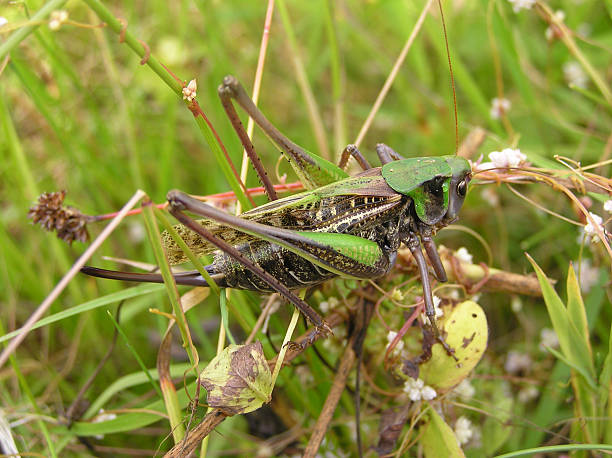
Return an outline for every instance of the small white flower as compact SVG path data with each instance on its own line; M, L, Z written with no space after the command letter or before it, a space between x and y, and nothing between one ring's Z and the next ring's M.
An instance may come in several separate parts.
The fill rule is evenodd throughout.
M473 257L468 251L465 247L460 247L455 253L455 257L460 261L464 263L471 264L473 263Z
M415 380L410 377L405 383L403 391L407 393L410 400L414 402L418 401L422 399L426 400L430 400L434 399L437 395L434 389L424 384L423 380L419 379Z
M561 10L556 10L553 15L557 21L557 22L561 22L565 21L565 11Z
M473 435L473 431L472 424L470 420L464 416L460 416L457 420L455 424L454 431L459 445L463 445L467 443L471 439Z
M583 259L579 264L579 281L580 287L583 292L588 293L595 284L597 284L599 277L599 268L592 266L591 259Z
M319 305L320 311L326 314L327 314L330 310L334 308L339 304L339 300L335 297L329 297L326 301L322 301Z
M537 387L533 386L529 386L520 390L518 394L518 400L522 403L527 403L537 398L539 394L539 391Z
M460 295L458 290L457 289L453 289L447 294L448 298L449 298L453 300L458 300L460 299Z
M612 213L612 199L606 201L603 206L605 212Z
M491 206L495 207L498 206L500 201L497 193L493 187L484 187L484 188L481 193L481 197Z
M116 414L112 413L107 413L103 410L105 409L100 409L97 416L92 420L92 423L99 423L112 420L116 418ZM94 437L98 440L102 440L104 437L104 435L95 435Z
M64 10L56 10L51 12L48 26L50 27L48 28L54 31L59 29L63 23L65 23L68 19L68 12Z
M422 399L428 401L433 400L437 395L436 391L431 387L429 386L424 386L421 392Z
M523 162L525 162L527 158L519 149L506 148L501 151L495 151L487 155L496 168L517 167Z
M599 216L591 212L589 212L591 219L587 219L587 224L584 226L584 230L587 235L597 235L597 227L603 231L602 222L603 224L603 219ZM596 224L592 224L593 221Z
M503 115L509 111L511 107L511 103L508 99L504 98L496 98L498 97L492 99L492 102L490 111L490 115L492 119L500 119Z
M188 100L190 103L196 97L197 93L197 83L195 79L192 79L188 84L186 87L184 87L182 91L184 100Z
M545 34L545 36L548 41L550 41L554 38L555 34L555 30L554 26L550 26L546 29ZM553 15L558 22L563 22L565 18L565 12L561 10L556 10Z
M391 295L391 299L398 302L403 300L405 296L403 292L399 289L395 288L397 289L394 289L392 294Z
M525 9L527 10L532 8L535 3L535 0L507 0L512 4L513 8L513 11L516 13L520 12L521 9Z
M435 313L435 319L437 319L443 316L445 314L440 306L441 302L441 298L435 295L433 295L433 301ZM424 321L429 319L425 313L421 313L421 319Z
M540 348L542 351L546 351L546 347L555 348L559 347L559 342L558 337L556 333L553 329L547 328L543 328L540 333Z
M130 242L135 243L140 243L145 239L146 235L146 230L140 222L133 222L128 225L128 232L127 236Z
M518 296L514 296L511 301L511 310L515 313L517 313L521 311L523 306L522 300Z
M393 354L396 354L401 352L404 347L404 341L400 339L401 340L398 340L393 350ZM396 337L397 336L397 332L391 331L389 331L387 335L387 342L388 340L387 348L390 348L389 347Z
M2 27L8 23L8 20L4 17L0 16L0 27Z
M530 368L532 364L532 360L528 354L515 351L509 351L507 357L505 364L505 369L508 373L513 374L526 371Z
M454 393L463 398L468 399L472 398L475 393L475 388L473 387L468 379L464 379L453 389L453 393Z
M573 85L579 88L583 89L587 87L588 78L582 67L578 62L574 61L568 61L563 66L563 71L564 77L568 85Z

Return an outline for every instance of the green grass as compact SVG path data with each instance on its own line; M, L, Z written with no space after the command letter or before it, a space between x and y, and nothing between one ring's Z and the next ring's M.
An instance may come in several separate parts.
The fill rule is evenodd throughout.
M147 43L152 55L184 82L197 78L197 100L239 169L242 149L216 95L223 76L233 73L251 93L265 16L265 2L153 2L104 2L104 6L128 23L129 40L120 44L117 27L85 28L102 23L95 1L68 1L69 22L51 31L41 9L54 10L65 2L0 3L0 13L9 23L0 28L0 294L2 335L21 326L85 249L79 241L70 246L28 222L27 211L41 192L67 189L67 203L92 216L119 210L138 188L160 204L170 188L204 196L233 189L215 158L217 147L201 118L196 122L180 95L180 85L153 60L140 66L140 39ZM452 427L462 414L481 427L481 438L463 446L467 456L490 456L534 447L610 443L610 401L603 398L610 377L601 371L610 355L610 259L602 243L580 245L580 228L547 214L501 185L472 186L459 222L482 236L494 254L490 267L520 274L534 273L526 251L555 283L559 301L578 322L581 335L589 332L588 374L581 374L563 344L555 355L539 349L541 329L553 327L542 298L483 291L477 300L487 314L490 338L485 355L470 378L476 393L469 399L445 397L442 418ZM612 49L612 5L597 0L547 2L549 9L566 11L565 25L573 31L588 31L587 41L574 36L575 47L559 39L547 43L542 8L514 13L508 1L443 1L457 92L460 141L477 125L486 129L487 137L473 157L517 146L535 167L564 169L554 158L558 154L588 165L610 159L609 65ZM103 298L130 288L124 284L76 276L46 315L82 307L32 332L0 371L0 415L10 422L19 451L85 457L90 452L74 438L84 434L94 446L115 447L111 454L170 449L173 444L169 420L136 409L167 410L135 359L134 350L157 381L156 360L168 318L147 311L155 308L171 314L170 302L159 287L128 292L118 323L133 348L128 350L121 340L85 395L93 407L69 430L63 414L113 342L115 327L106 310L115 311L121 297ZM329 151L332 160L356 137L423 7L424 1L288 1L275 5L259 105L281 131L312 152ZM405 156L450 155L455 149L452 91L439 13L433 8L360 148L375 165L375 143L384 142ZM272 406L288 428L298 423L303 429L292 449L305 445L335 376L309 349L279 376ZM127 218L89 262L95 266L115 268L103 255L156 263L141 216ZM217 296L213 294L184 315L202 367L216 354L220 314ZM388 331L375 314L366 341L364 360L370 379L387 392L402 393L396 368L383 366ZM254 439L243 416L226 420L210 438L208 453L254 454L263 439ZM362 376L362 433L365 447L376 446L381 411L402 402L375 390ZM420 284L399 269L378 284L386 291L409 279L403 299L385 300L379 305L386 324L398 332L410 313L396 304L412 304ZM344 392L323 449L356 453L351 425L355 414L350 393ZM236 339L244 340L260 314L260 296L232 291L228 323ZM584 224L584 217L559 189L533 183L514 187L541 206ZM190 415L182 378L189 357L176 333L170 368L182 417ZM484 245L465 232L445 230L435 240L454 250L465 245L477 263L488 261ZM581 289L585 317L581 323L577 295L567 268L581 258L598 269L593 285ZM309 301L315 308L330 297L342 297L354 307L353 282L336 281L315 292ZM585 91L569 88L562 67L570 61L580 62L588 80ZM279 153L256 128L253 141L269 171L273 171ZM279 346L292 311L285 307L270 319L270 339ZM342 355L342 330L316 347L334 365ZM513 103L505 122L490 118L490 101L501 93ZM514 374L504 369L510 351L529 354L532 363ZM601 205L608 197L603 193L581 196L594 213L606 217ZM411 358L419 354L418 329L412 327L404 340ZM119 414L115 421L87 423L101 409ZM404 428L398 443L413 443L420 425ZM259 332L268 359L276 354L269 340ZM306 73L297 75L292 60L297 51ZM601 405L584 409L584 398L598 395ZM285 162L280 169L290 183L296 177ZM311 88L317 110L306 102L306 84ZM580 412L595 415L581 431ZM590 171L609 178L609 164ZM526 401L526 389L535 387L539 395ZM104 228L100 223L89 226L93 237ZM246 186L259 186L251 170ZM325 131L317 136L313 122L319 122ZM186 381L193 396L193 370ZM415 407L409 419L426 411ZM450 288L438 293L450 298Z

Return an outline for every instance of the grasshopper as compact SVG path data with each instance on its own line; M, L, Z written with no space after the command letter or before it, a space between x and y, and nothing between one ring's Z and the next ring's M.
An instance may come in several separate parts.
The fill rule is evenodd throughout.
M382 167L371 167L355 145L346 146L338 166L298 146L280 132L255 105L236 78L227 75L218 91L223 107L251 160L270 201L239 216L234 216L199 201L180 191L170 191L167 196L170 211L182 224L175 228L196 256L214 253L214 262L205 268L218 286L265 292L277 292L300 310L324 336L332 331L318 313L293 291L316 285L336 276L359 279L371 279L383 276L394 266L401 243L409 248L417 264L422 283L426 313L436 337L445 345L437 329L428 267L423 248L438 281L445 282L447 277L432 237L440 229L455 221L466 195L472 171L467 160L454 156L405 158L382 143L375 148ZM288 160L307 191L279 199L235 110L234 101L252 118ZM82 272L98 277L141 282L163 282L161 275L154 273L131 273L84 267ZM170 263L174 265L187 261L186 256L168 234L164 232L163 241ZM173 274L178 285L209 286L207 282L197 270ZM349 176L344 169L352 155L364 170L355 176ZM197 221L186 215L187 211L206 219Z

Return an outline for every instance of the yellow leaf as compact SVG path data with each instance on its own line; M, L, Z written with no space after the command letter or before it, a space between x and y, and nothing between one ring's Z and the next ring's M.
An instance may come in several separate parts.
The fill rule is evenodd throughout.
M427 385L431 386L439 392L444 392L455 386L468 376L480 360L483 355L487 345L488 333L488 327L486 317L481 307L473 301L466 301L453 307L450 312L445 309L445 315L440 321L443 334L448 345L455 350L456 361L447 355L441 345L434 345L432 349L432 357L419 367L419 376Z

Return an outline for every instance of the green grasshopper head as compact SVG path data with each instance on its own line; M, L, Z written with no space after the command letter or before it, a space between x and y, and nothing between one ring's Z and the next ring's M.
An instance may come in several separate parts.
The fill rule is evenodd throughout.
M471 169L467 160L456 156L413 158L401 160L385 164L382 168L382 175L389 186L397 192L409 196L413 201L416 214L420 221L430 226L445 226L455 220L466 196L468 183L471 177Z
M446 212L441 222L445 226L455 221L462 206L466 195L469 182L471 178L471 167L466 159L455 156L448 156L447 162L451 168L451 174L448 192L448 203Z

